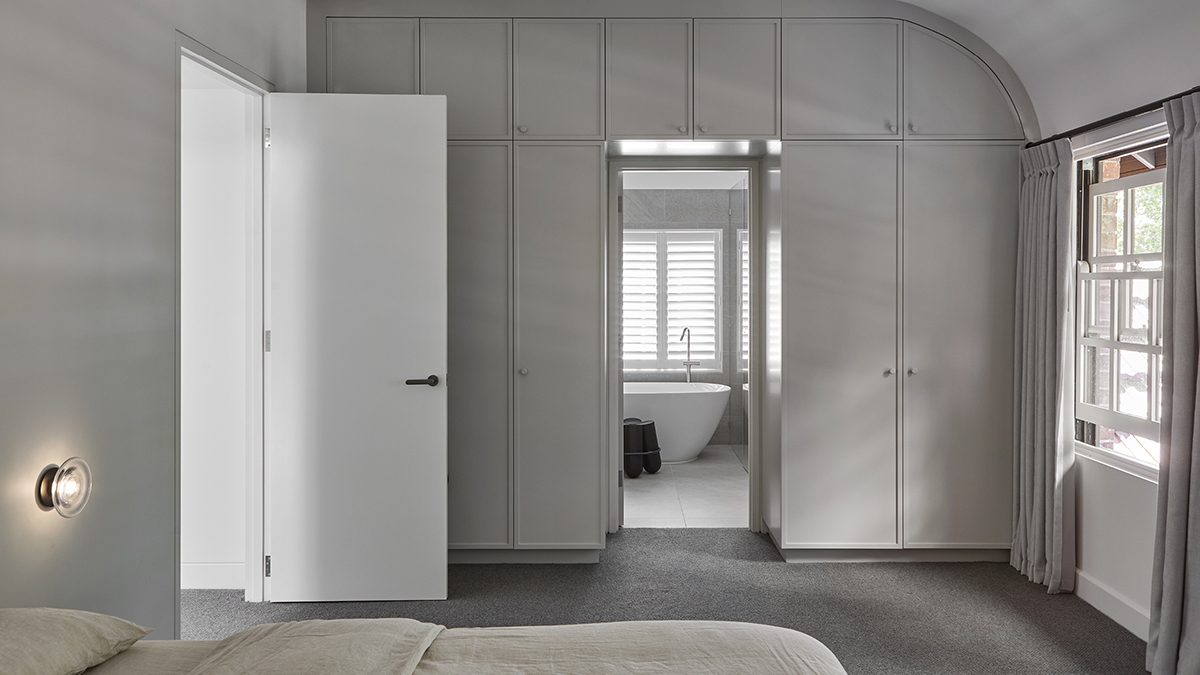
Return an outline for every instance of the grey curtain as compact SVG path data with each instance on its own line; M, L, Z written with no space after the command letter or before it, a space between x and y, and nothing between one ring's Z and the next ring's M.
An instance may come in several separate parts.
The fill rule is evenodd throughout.
M1071 213L1073 160L1068 139L1024 149L1021 156L1023 175L1020 196L1020 217L1018 237L1014 441L1014 498L1011 564L1036 583L1046 584L1049 593L1070 592L1074 589L1075 562L1074 471L1074 324L1071 300L1075 268L1074 225Z
M1151 614L1146 667L1156 675L1200 674L1200 467L1200 425L1198 421L1197 397L1200 374L1197 351L1200 341L1197 259L1200 249L1196 233L1198 214L1197 190L1200 177L1200 93L1169 101L1165 106L1169 134L1164 199L1164 326L1160 468L1154 571L1151 593Z

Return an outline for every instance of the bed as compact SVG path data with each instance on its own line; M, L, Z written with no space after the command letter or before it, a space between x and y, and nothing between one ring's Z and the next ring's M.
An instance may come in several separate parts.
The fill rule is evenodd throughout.
M704 621L639 621L573 625L451 629L410 619L347 619L291 622L255 626L217 642L137 641L149 631L127 622L112 630L106 624L98 637L93 634L92 653L83 655L86 670L49 663L59 656L13 633L27 629L33 635L37 621L20 624L5 612L51 611L85 615L84 630L95 632L95 624L116 618L69 610L0 610L0 673L84 673L88 675L232 675L239 672L260 675L348 674L395 675L603 675L622 673L713 675L749 673L756 675L846 675L836 657L816 639L791 629L747 623ZM77 639L59 620L52 630L41 629L36 640ZM20 665L22 653L33 658L34 670Z

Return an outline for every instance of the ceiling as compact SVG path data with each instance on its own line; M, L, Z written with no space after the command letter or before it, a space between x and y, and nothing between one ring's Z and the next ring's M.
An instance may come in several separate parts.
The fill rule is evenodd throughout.
M1024 84L1035 107L1043 136L1048 136L1125 111L1200 85L1200 61L1195 48L1200 39L1200 0L906 0L911 4L941 16L976 34L1005 58Z

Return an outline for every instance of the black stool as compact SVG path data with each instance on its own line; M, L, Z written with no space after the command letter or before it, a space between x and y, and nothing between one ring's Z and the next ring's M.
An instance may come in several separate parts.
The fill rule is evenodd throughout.
M635 478L641 475L643 470L652 474L657 472L662 466L660 448L658 444L655 423L651 421L644 421L638 418L625 418L624 423L624 472L630 478Z

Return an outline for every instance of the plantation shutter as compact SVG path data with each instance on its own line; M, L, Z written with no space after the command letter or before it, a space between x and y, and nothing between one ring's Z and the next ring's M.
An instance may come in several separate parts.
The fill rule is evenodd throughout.
M687 341L681 341L680 337L685 327L690 329L692 361L700 361L700 368L720 369L719 358L720 277L719 266L720 230L700 230L696 231L665 231L666 268L667 354L670 367L679 367L686 358Z
M744 370L748 369L750 342L749 338L750 324L750 279L749 274L750 260L749 234L747 229L739 229L738 234L740 256L739 260L740 308L740 330L739 369Z
M622 336L625 367L637 369L659 367L659 259L658 248L659 232L648 231L624 231L622 270Z

